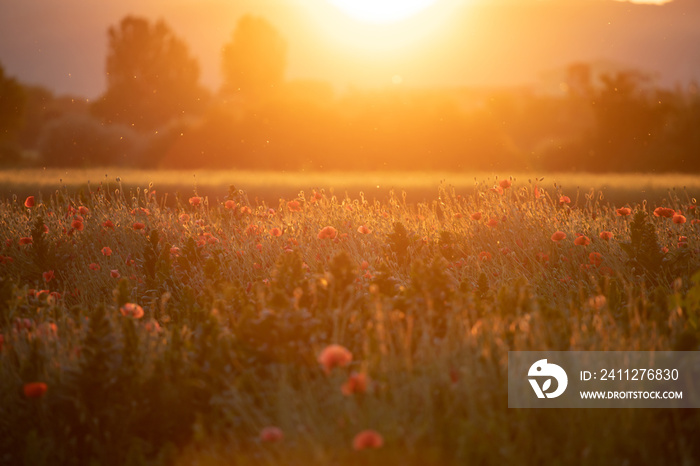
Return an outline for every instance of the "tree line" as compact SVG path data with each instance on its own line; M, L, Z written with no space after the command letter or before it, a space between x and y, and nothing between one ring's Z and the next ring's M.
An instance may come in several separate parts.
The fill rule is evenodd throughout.
M198 62L185 43L166 23L128 15L107 31L106 91L92 103L80 98L58 97L41 87L23 85L0 70L0 161L1 165L78 166L116 165L149 168L202 168L343 170L396 169L423 170L493 170L504 169L614 171L700 171L700 95L696 84L670 89L657 88L646 74L633 70L595 75L586 62L568 66L562 92L546 94L527 88L491 89L473 93L457 89L412 90L394 86L379 90L351 89L338 95L329 83L286 79L287 42L274 27L262 17L242 16L221 52L222 85L215 93L201 85Z

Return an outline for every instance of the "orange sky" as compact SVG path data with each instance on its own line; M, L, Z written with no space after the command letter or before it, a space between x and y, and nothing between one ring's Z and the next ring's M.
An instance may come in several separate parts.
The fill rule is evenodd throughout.
M497 86L536 82L543 71L557 69L573 61L607 61L658 72L670 82L700 77L700 64L696 52L700 43L700 0L678 0L663 6L635 5L608 0L436 0L435 6L397 26L373 25L350 20L325 0L123 0L119 2L80 0L25 0L0 4L0 61L8 73L28 82L40 83L58 91L94 97L102 91L107 28L129 13L164 19L188 44L201 63L203 83L215 89L220 81L219 64L220 48L229 38L239 16L247 12L263 16L277 27L289 43L287 77L331 81L337 88L390 86L397 75L406 86Z

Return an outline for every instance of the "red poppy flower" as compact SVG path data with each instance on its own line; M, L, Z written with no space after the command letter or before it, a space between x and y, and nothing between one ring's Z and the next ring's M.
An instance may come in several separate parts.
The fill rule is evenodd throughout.
M35 206L35 197L33 196L28 196L25 201L24 203L25 207L30 208Z
M274 443L282 441L284 439L284 435L283 431L279 428L275 426L267 426L261 430L260 434L260 438L263 442L270 443Z
M134 317L132 318L138 319L142 318L144 314L143 308L137 304L133 303L127 303L120 307L120 311L123 316Z
M195 207L200 205L202 201L202 198L196 196L194 197L189 198L189 201L190 205L195 206Z
M141 222L135 222L133 225L133 229L139 231L137 230L142 230L145 228L145 224Z
M505 189L509 188L513 185L512 184L511 180L507 179L503 179L505 180L501 180L499 183L500 188Z
M30 383L26 383L23 387L23 393L26 398L39 398L43 396L47 391L48 387L46 383L42 382L32 382Z
M130 211L131 215L144 214L142 215L150 216L150 210L146 208L142 207L137 208L133 209Z
M582 236L578 236L574 241L575 246L576 245L585 246L589 244L590 244L590 240L587 236L581 235Z
M85 215L85 216L89 214L89 210L88 208L84 206L80 206L78 209L81 215Z
M366 225L362 225L357 228L357 232L364 235L371 234L372 232L371 228L370 230Z
M621 207L623 208L618 208L616 211L618 216L627 216L631 214L631 209L627 207Z
M282 233L281 229L275 227L270 230L269 233L271 236L278 237L282 235Z
M114 223L110 220L107 220L101 224L105 228L107 228L114 229L115 227Z
M352 372L345 383L342 385L341 390L344 395L349 396L356 394L362 394L366 393L368 384L368 378L366 374L362 373Z
M607 241L613 238L613 233L609 231L602 231L599 235L600 238Z
M94 271L97 271L101 270L101 266L99 264L95 263L91 263L90 265L89 263L89 268Z
M251 214L252 212L251 208L248 206L242 206L240 210L241 213L244 214Z
M482 213L480 212L475 212L471 214L470 218L477 221L481 219L482 217Z
M296 200L292 200L287 203L287 206L290 212L300 212L302 211L301 204Z
M563 205L564 204L569 204L571 203L571 199L568 196L562 195L559 200L559 203Z
M50 271L43 272L42 276L45 282L50 282L54 277L54 271L52 270L48 270Z
M84 227L83 221L77 218L72 221L71 226L74 230L79 231L83 231Z
M498 219L494 218L490 218L486 224L489 227L494 227L498 225Z
M232 200L227 200L224 204L225 208L231 210L235 209L236 205L236 203Z
M384 443L383 438L379 433L373 430L366 430L359 433L354 437L353 442L353 447L355 450L374 449L382 447L383 443Z
M482 251L479 255L479 258L483 261L490 261L492 258L492 254L486 251Z
M594 309L598 310L602 309L605 305L607 301L606 297L603 295L597 295L589 299L589 303Z
M19 245L24 245L33 244L33 239L30 237L23 237L19 239Z
M654 215L658 217L671 218L674 216L675 212L673 209L664 207L657 207L654 211Z
M245 234L249 236L253 235L257 235L261 233L262 229L263 228L259 226L254 224L250 224L245 230Z
M337 235L337 231L334 227L330 226L326 226L320 230L317 236L318 239L334 239Z
M345 367L351 362L353 357L351 352L341 345L336 344L332 344L323 349L318 357L318 361L324 369L326 373L330 373L335 367Z
M678 224L682 224L686 222L686 217L678 213L676 213L672 218L673 223Z
M119 278L120 276L120 272L116 269L114 269L110 271L110 276L113 278Z
M103 255L108 257L111 256L112 252L111 248L106 246L104 247L103 247L101 251Z
M555 242L558 242L566 238L566 234L564 232L560 231L556 231L551 237L551 240Z
M601 253L597 252L593 252L589 254L589 262L593 265L597 267L601 265L603 260L603 257Z

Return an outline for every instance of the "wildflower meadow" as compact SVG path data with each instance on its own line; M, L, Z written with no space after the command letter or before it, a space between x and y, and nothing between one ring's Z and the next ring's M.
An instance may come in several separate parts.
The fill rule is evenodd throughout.
M594 195L577 195L537 179L490 178L465 195L444 184L426 202L407 202L406 193L392 191L386 199L352 198L314 188L271 204L255 201L233 186L218 196L168 195L151 187L133 190L96 186L72 195L66 190L6 198L0 205L0 465L123 465L326 464L330 465L695 464L700 457L700 416L695 410L653 409L508 409L507 377L508 350L697 350L700 340L700 213L691 194L679 190L653 202L609 205Z

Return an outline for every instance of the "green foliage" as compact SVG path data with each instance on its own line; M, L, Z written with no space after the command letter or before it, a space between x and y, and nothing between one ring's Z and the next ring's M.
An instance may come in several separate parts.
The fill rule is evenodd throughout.
M119 280L117 288L114 291L115 300L118 308L120 308L126 304L133 301L132 296L132 291L131 286L129 282L125 277Z
M49 263L53 256L49 254L49 245L45 238L45 224L42 216L40 215L36 217L31 231L32 245L32 250L34 254L34 262L38 270L48 270L52 269L52 264Z
M630 243L620 243L620 245L634 263L642 268L649 274L655 275L661 271L662 259L661 247L659 245L655 227L649 221L647 212L642 209L638 209L634 214L633 220L630 223Z
M335 287L336 293L342 295L353 282L357 276L356 273L356 266L347 252L341 251L333 257L329 265L329 270L333 278Z
M407 262L408 258L408 249L410 244L409 233L405 226L400 222L395 222L393 226L393 232L387 235L388 244L391 251L395 254L398 261L402 264Z

